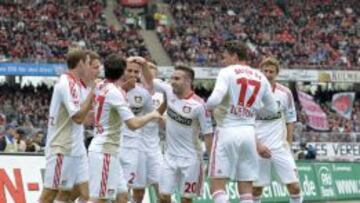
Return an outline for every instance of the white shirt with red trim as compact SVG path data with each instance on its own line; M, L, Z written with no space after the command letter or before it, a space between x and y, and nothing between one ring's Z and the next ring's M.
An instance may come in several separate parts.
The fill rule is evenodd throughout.
M261 108L261 103L265 103L269 112L276 113L277 107L275 100L271 91L270 84L266 77L261 72L246 65L242 65L231 65L220 70L214 89L206 104L207 108L214 109L214 117L218 127L249 125L255 125L256 111Z
M211 115L206 110L204 106L204 101L198 96L192 92L188 97L181 99L174 94L171 86L161 81L154 81L155 88L164 91L166 95L167 102L166 125L166 153L176 156L202 160L202 148L199 136L212 133L213 132L211 119Z
M276 100L279 107L279 111L277 115L269 115L266 111L266 106L264 107L258 112L256 120L256 134L260 142L270 148L275 149L279 148L285 144L284 141L286 141L287 131L286 124L296 122L297 117L294 102L293 96L290 90L286 87L278 83L276 83L273 89L274 94Z
M151 96L148 90L143 87L139 84L135 84L137 85L132 89L127 92L126 98L129 104L131 109L135 116L141 116L146 114L149 113L154 110L154 109ZM133 148L139 148L139 142L141 134L142 131L144 127L138 129L133 131L134 130L129 129L126 125L124 125L121 130L122 139L121 141L121 145L122 147Z
M105 153L109 153L114 155L119 152L120 146L120 131L121 127L126 125L124 122L134 117L125 98L126 95L127 94L117 87L111 82L105 80L97 84L95 91L95 122L94 137L89 148L89 151Z
M81 156L86 154L86 151L84 143L84 128L82 124L78 124L73 121L71 117L75 115L80 109L81 103L86 99L87 93L84 86L82 86L81 82L69 73L61 75L57 83L55 84L50 106L46 147L45 151L46 155L57 154L62 154L72 156Z

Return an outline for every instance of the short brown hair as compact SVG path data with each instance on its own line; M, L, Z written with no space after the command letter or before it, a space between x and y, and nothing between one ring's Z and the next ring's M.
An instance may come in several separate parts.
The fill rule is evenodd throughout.
M279 73L280 65L279 61L274 57L268 57L263 60L262 61L259 66L261 69L265 66L275 66L276 68L277 73Z
M239 60L244 60L244 61L248 60L248 50L247 46L243 43L239 41L233 40L229 41L226 41L224 46L225 50L231 54L235 54L237 55Z
M119 54L113 53L106 57L104 64L105 77L106 79L115 80L119 79L123 74L125 69L126 69L127 64L126 59L125 59L121 56Z
M180 70L185 72L191 80L192 81L193 81L195 77L195 73L193 69L191 67L184 65L178 65L173 69L178 70Z
M99 59L100 61L100 57L96 52L89 50L80 49L74 48L76 49L70 49L68 53L66 55L66 60L68 68L69 69L74 69L82 59L84 62L88 56L90 58L90 62L96 59Z

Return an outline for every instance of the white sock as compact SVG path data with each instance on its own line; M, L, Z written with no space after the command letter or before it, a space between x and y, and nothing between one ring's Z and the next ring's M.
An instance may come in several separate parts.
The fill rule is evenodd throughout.
M302 195L300 194L296 194L298 195L290 195L290 199L289 203L302 203L303 201Z
M213 200L214 198L214 203L229 203L229 199L228 196L224 190L219 190L215 192L212 194Z
M253 203L261 203L261 196L253 196Z
M245 193L240 195L240 199L239 203L253 203L253 197L251 193Z

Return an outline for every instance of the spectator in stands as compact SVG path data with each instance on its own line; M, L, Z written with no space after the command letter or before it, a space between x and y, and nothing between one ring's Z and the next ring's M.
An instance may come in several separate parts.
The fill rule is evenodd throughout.
M13 124L9 124L5 126L6 131L5 136L2 137L0 141L0 151L3 151L9 153L20 152L24 152L26 149L26 145L23 139L22 140L23 133L24 132L19 129L15 129L17 128L17 126Z

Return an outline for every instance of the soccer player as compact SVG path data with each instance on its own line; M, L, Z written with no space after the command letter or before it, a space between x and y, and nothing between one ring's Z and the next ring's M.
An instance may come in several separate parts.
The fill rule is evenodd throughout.
M93 59L97 59L97 55L89 51L78 49L69 51L67 55L67 63L69 71L61 76L54 89L51 101L48 126L47 140L45 152L46 158L44 188L40 197L40 203L57 203L66 202L70 196L70 192L76 184L83 199L87 201L88 195L88 168L86 152L84 144L84 130L83 123L92 105L94 94L92 88L88 93L84 99L84 93L85 89L82 85L81 78L86 77L86 73ZM58 191L61 191L56 201L54 200Z
M127 66L122 77L119 82L119 85L125 88L127 92L126 97L127 101L129 102L130 108L135 115L136 116L140 116L150 112L154 110L150 93L142 84L138 82L142 76L142 72L145 67L146 64L140 64L135 60L141 57L131 57L127 59ZM137 167L139 159L138 159L140 143L140 138L144 129L142 128L135 130L130 129L126 126L123 126L121 132L122 137L120 154L126 154L126 156L120 156L120 162L123 169L125 178L128 183L129 189L132 189L134 182L137 177ZM135 191L134 195L134 199L138 199Z
M120 130L124 122L128 129L134 130L140 128L153 119L160 118L160 114L155 110L150 113L136 118L130 109L125 97L126 93L117 87L115 83L119 80L126 68L126 60L122 59L119 55L113 54L108 56L104 63L105 73L105 79L96 85L95 93L96 97L95 114L95 128L94 130L95 136L92 141L89 148L90 186L90 199L95 203L104 203L110 200L116 200L117 203L125 203L127 195L127 188L125 179L124 179L121 166L118 160L119 156L128 156L131 154L119 154L120 148Z
M133 189L133 196L134 202L142 202L145 192L145 188L148 186L154 186L158 198L159 196L159 183L163 156L161 152L160 140L159 131L160 129L159 122L154 122L154 121L147 124L143 129L141 133L139 144L139 150L136 177L134 180ZM157 109L164 101L164 97L163 92L155 91L151 92L152 99L152 103L153 107ZM157 79L157 68L153 63L149 66L152 76Z
M290 203L301 203L302 199L300 192L299 182L297 174L297 169L292 155L289 146L292 142L292 136L294 125L296 121L296 112L293 97L291 91L286 87L276 82L276 78L279 72L279 61L272 57L269 57L262 61L260 65L261 70L270 82L274 94L280 110L278 114L272 116L263 111L259 111L256 121L256 135L258 139L258 150L261 157L259 157L259 178L254 184L253 194L255 203L260 203L261 196L263 187L270 185L271 181L271 168L275 169L276 172L282 183L286 185L290 194Z
M170 80L171 86L161 81L155 80L153 85L155 89L159 89L165 92L167 106L166 121L166 148L164 156L164 165L161 173L160 188L160 198L163 203L171 203L171 195L179 187L182 202L192 202L192 198L198 196L202 190L203 175L201 142L198 136L203 135L209 151L213 132L210 113L204 108L204 101L192 91L192 85L195 75L192 68L181 65L176 66Z
M277 113L277 105L271 91L269 82L263 74L247 65L247 46L237 41L229 41L225 43L223 57L225 62L228 66L220 70L214 89L206 104L207 109L214 109L214 115L217 125L213 140L213 144L210 158L209 175L211 178L211 190L215 203L225 203L229 201L228 196L225 192L225 186L226 182L229 178L238 182L238 187L241 203L252 203L252 183L257 177L258 166L255 135L255 118L256 112L262 102L267 106L267 110L272 114Z

